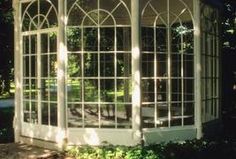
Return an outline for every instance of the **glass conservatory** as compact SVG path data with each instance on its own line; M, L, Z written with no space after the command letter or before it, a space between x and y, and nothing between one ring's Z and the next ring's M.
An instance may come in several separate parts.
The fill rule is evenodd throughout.
M79 145L83 144L98 145L105 143L124 145L134 145L142 143L149 144L166 141L175 141L202 137L203 133L202 127L206 123L219 119L219 105L220 101L219 90L219 38L218 25L219 10L216 4L207 1L193 0L14 0L15 15L15 80L16 84L14 125L15 131L15 140L40 145L48 146Z

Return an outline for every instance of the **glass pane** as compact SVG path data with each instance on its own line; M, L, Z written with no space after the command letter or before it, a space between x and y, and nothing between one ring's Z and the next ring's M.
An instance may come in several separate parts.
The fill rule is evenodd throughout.
M92 53L85 53L84 56L84 76L87 77L97 77L98 75L98 54Z
M86 28L85 27L83 36L84 44L84 50L89 51L97 51L98 49L98 45L97 41L98 37L98 33L97 28Z
M103 79L99 82L101 83L100 87L101 93L101 102L114 102L115 100L115 88L114 81L113 79L109 80L111 79L107 79L103 80Z
M53 79L48 79L47 81L48 85L47 83L49 89L50 101L57 101L57 80Z
M34 123L38 123L38 106L37 105L38 103L33 101L32 103L31 101L31 122Z
M57 104L51 103L50 104L50 125L55 126L57 126L58 122L57 124L57 117L58 119L57 114Z
M29 69L31 70L30 73L31 71L31 75L29 76L33 77L36 77L37 75L37 71L38 73L37 68L37 56L31 56L31 65Z
M115 46L114 42L115 42L114 32L114 28L100 28L100 50L103 51L110 51L114 50L114 46Z
M24 56L23 59L23 69L24 73L23 71L24 77L30 77L30 57L28 56Z
M114 75L114 54L106 53L102 54L100 54L100 76L107 77L115 76Z
M116 91L117 95L116 93L117 97L117 102L126 103L130 103L131 101L131 84L130 80L126 79L122 80L117 80L117 93Z
M101 127L104 128L114 128L115 126L115 105L113 104L108 104L104 105L101 105Z
M182 86L181 88L182 84L181 82L183 81L180 79L172 79L171 82L172 91L171 93L172 95L171 100L174 101L181 101L182 99Z
M29 40L29 36L23 36L23 54L29 54L29 47L30 49L29 42L30 44Z
M117 49L120 51L127 51L131 50L131 28L127 28L129 27L125 28L125 27L123 28L118 27L117 30Z
M70 77L80 77L81 75L81 54L68 54L68 64L67 73L69 76Z
M194 80L189 79L185 79L184 82L184 101L193 101L194 99Z
M28 79L24 79L23 88L23 98L26 99L30 99L30 80Z
M82 91L81 80L73 79L71 79L67 81L67 97L69 102L80 102L82 98Z
M120 77L130 77L131 75L131 54L127 53L125 53L119 54L121 53L117 54L117 76Z
M142 95L143 99L142 101L145 102L154 102L155 97L154 86L155 88L154 81L155 80L149 79L144 79L143 78L142 83L143 97Z
M172 103L171 106L171 126L178 126L182 124L182 111L181 104L183 103Z
M142 105L142 116L143 128L153 128L154 126L155 120L154 118L155 114L155 110L154 105Z
M117 105L117 128L131 128L131 124L132 108L131 104L119 105L121 104Z
M49 57L49 63L50 67L49 74L50 77L56 77L57 75L57 55L55 54L50 54Z
M157 52L166 52L167 50L167 33L166 28L161 27L157 27L156 30L156 48Z
M168 112L169 112L168 108L168 104L166 103L157 103L157 122L156 120L157 127L164 127L168 126Z
M181 77L181 54L171 54L171 76L174 77Z
M168 89L167 84L167 80L163 79L157 79L157 86L156 84L157 90L157 101L167 101L168 92L167 87Z
M144 53L146 54L142 54L142 73L143 77L154 77L154 54L148 54Z
M44 125L48 125L49 123L49 108L48 103L42 102L41 101L41 106L42 110L41 108L42 117L41 115L42 120L42 124Z
M68 28L66 33L67 35L67 47L69 51L81 51L81 29L79 28Z
M42 97L42 100L47 100L45 101L49 100L49 92L51 91L49 87L49 81L44 79L42 80L41 81L41 85L40 89Z
M48 65L49 62L48 55L41 55L41 76L44 77L48 77L49 66Z
M155 55L157 56L157 67L156 65L157 69L156 67L157 73L157 77L167 77L167 54L159 54Z
M49 37L47 33L45 34L41 34L41 53L48 53L50 48L49 47Z
M83 122L82 113L83 113L82 109L82 105L80 104L68 104L67 114L68 126L69 127L81 127L83 126Z
M38 93L37 80L38 79L31 79L30 83L31 81L30 85L31 89L30 87L31 96L31 99L37 99L38 94L36 93Z
M24 113L23 115L24 117L23 116L24 122L30 122L30 103L28 101L24 101L23 104L23 113Z
M29 48L30 54L36 54L37 52L37 35L31 35L29 41Z
M154 51L154 32L153 28L142 27L142 50L145 51Z
M50 34L49 32L49 46L50 44L49 50L52 54L52 52L57 52L57 36L55 32L51 32Z
M84 80L84 100L88 102L97 102L98 100L98 80L94 80L96 79L92 80Z
M193 125L194 123L194 103L184 103L184 125Z
M87 104L83 107L85 107L84 110L85 115L84 117L85 127L99 127L98 117L99 115L98 116L99 112L99 108L98 105L93 104L87 105Z
M194 56L190 55L184 55L184 59L183 64L184 64L183 69L184 77L194 77Z

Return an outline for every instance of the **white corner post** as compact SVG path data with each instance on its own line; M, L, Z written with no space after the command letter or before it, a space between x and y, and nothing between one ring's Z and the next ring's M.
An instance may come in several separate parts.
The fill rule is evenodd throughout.
M66 144L67 144L66 125L66 102L65 98L66 90L65 85L66 87L65 78L65 61L67 56L66 55L65 35L65 1L63 0L58 0L58 4L59 8L58 13L58 40L57 44L58 49L57 60L58 65L57 76L58 82L57 80L58 86L58 97L57 101L58 101L57 105L58 109L58 124L59 130L57 134L57 141L59 148L65 148Z
M21 61L20 40L21 42L20 37L20 4L18 0L13 0L14 16L14 68L15 74L14 78L15 82L15 101L14 106L15 104L14 110L15 112L13 124L14 130L14 138L15 142L19 142L20 141L21 129L21 85L22 87L21 80Z
M142 143L142 139L141 120L141 55L140 36L140 28L141 30L140 23L140 0L132 0L131 3L131 27L132 33L131 31L132 37L131 35L132 41L132 126L134 133L133 135L135 143L140 144Z
M194 63L194 69L195 83L194 88L195 92L195 124L197 131L196 138L199 139L203 136L202 131L202 110L201 86L202 88L201 83L201 40L200 21L200 0L193 0L193 5L194 23L194 56L195 54Z

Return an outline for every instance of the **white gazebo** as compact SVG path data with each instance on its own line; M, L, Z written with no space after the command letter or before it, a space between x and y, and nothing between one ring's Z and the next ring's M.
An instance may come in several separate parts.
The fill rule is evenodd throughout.
M62 147L68 145L79 145L83 144L98 145L105 143L123 145L134 145L142 143L149 144L166 141L175 141L203 137L203 125L220 119L219 114L220 101L219 84L220 79L219 70L219 11L215 1L202 0L14 0L15 34L15 81L16 85L14 126L15 130L15 142L22 141L40 146L55 147Z

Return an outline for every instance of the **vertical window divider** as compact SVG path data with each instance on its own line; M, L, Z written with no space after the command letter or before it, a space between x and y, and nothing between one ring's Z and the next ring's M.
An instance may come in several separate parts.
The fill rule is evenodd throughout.
M158 97L157 90L157 51L156 47L157 49L156 30L156 23L158 16L157 16L155 20L153 28L154 30L154 104L155 102L154 107L154 126L156 129L157 125L157 108L158 110L157 105L158 107L157 100L157 95Z

